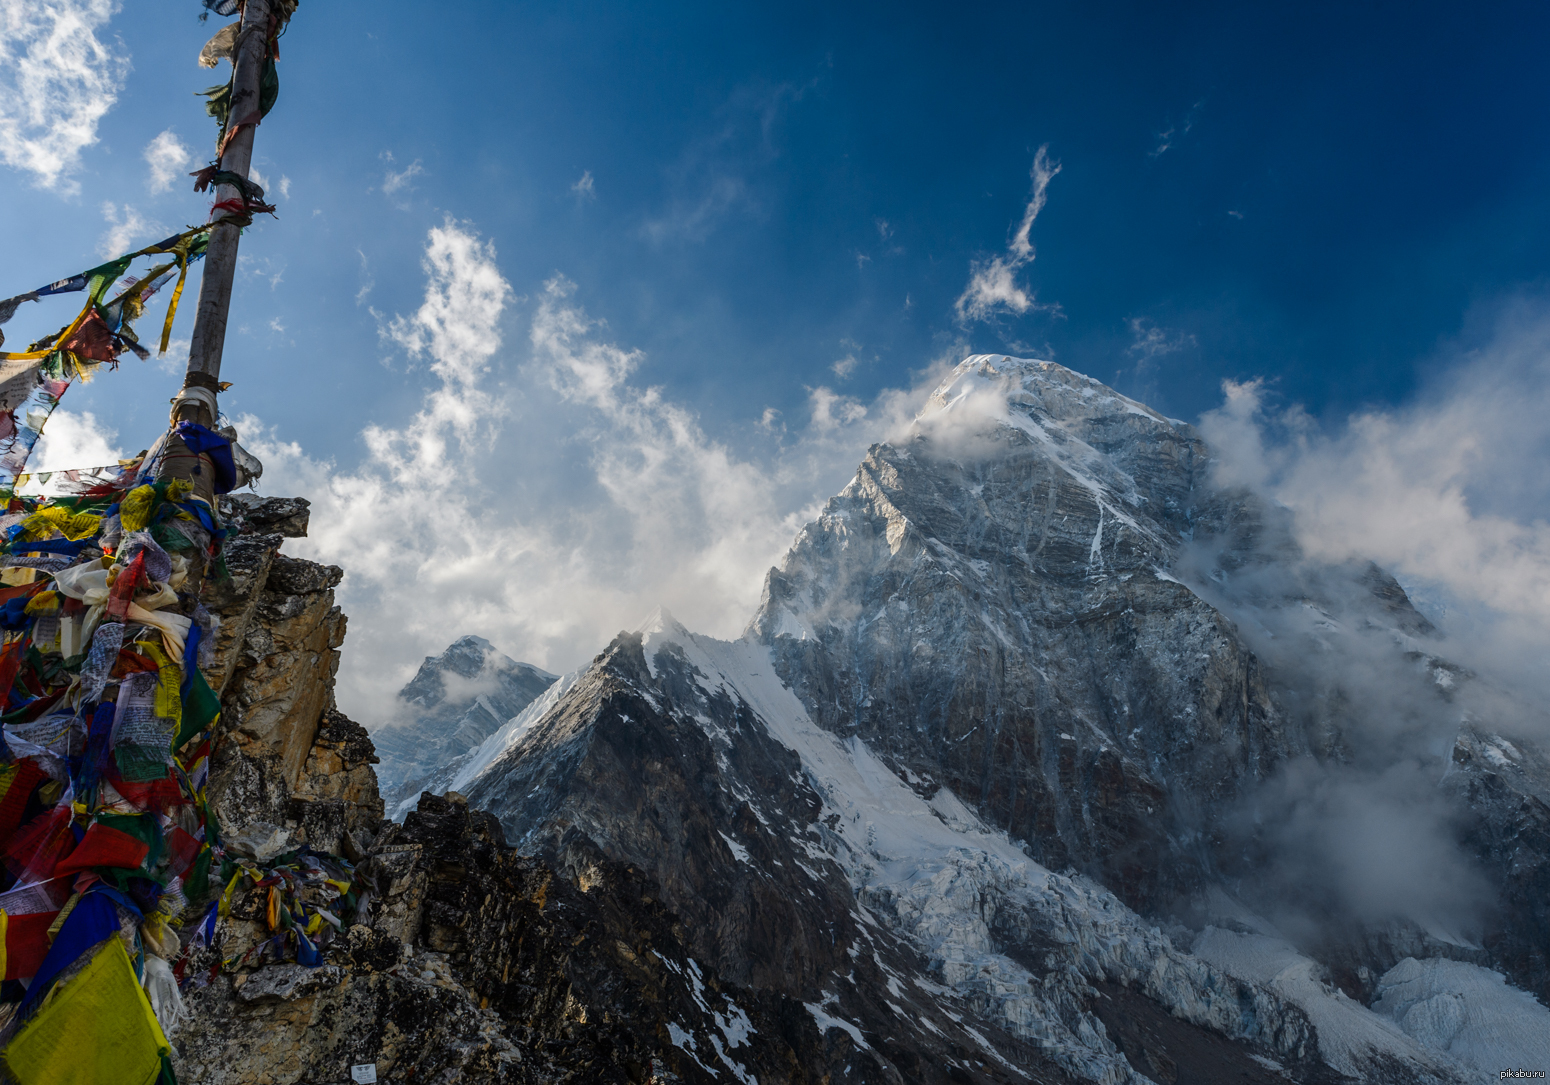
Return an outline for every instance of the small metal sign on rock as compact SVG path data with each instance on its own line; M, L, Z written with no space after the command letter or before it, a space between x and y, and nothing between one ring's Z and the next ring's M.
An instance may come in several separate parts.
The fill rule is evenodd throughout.
M351 1080L358 1085L367 1085L378 1082L375 1063L352 1065L351 1070Z

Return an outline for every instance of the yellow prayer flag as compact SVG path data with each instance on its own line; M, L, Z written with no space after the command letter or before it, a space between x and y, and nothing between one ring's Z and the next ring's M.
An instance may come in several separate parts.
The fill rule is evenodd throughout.
M3 1053L5 1066L20 1085L152 1085L161 1071L161 1058L171 1050L120 939L110 937L81 972L60 986L41 1010L19 1031Z

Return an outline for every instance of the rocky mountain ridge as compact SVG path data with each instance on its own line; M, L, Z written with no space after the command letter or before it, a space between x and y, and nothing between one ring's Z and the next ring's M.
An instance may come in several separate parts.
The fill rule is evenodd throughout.
M826 804L815 847L845 871L853 894L966 997L1014 1035L1040 1038L1079 1077L1148 1071L1074 1037L1103 1034L1090 1021L1056 1038L1046 997L1014 994L1049 982L1048 960L1028 968L1028 942L1047 920L1042 888L1061 869L1079 873L1099 914L1135 912L1171 924L1168 945L1141 941L1154 964L1182 951L1201 986L1144 992L1167 1018L1229 978L1280 998L1268 1021L1297 1012L1322 1023L1315 1066L1374 1081L1460 1072L1366 1008L1387 973L1407 958L1444 958L1503 969L1532 991L1545 979L1528 960L1538 936L1533 904L1494 921L1497 951L1424 915L1344 915L1337 892L1266 881L1282 842L1238 823L1301 766L1357 765L1395 755L1368 732L1404 732L1410 754L1448 748L1460 734L1453 668L1398 584L1373 566L1317 567L1301 558L1285 513L1213 482L1211 451L1195 431L1057 365L985 355L967 360L942 384L906 439L872 448L853 481L795 541L740 645L717 645L666 620L643 632L648 674L628 680L668 720L692 718L719 749L713 781L679 725L660 744L695 769L658 767L626 788L621 769L644 755L622 753L658 716L622 709L627 735L611 740L611 709L585 692L602 659L543 717L508 735L509 749L459 790L499 817L513 840L560 862L575 833L659 878L674 908L709 922L732 905L703 891L748 881L748 872L715 864L709 828L685 837L683 795L732 795L749 809L696 812L739 864L759 867L778 908L809 899L816 889L785 881L794 862L822 868L770 841L766 861L738 830L802 840L806 823L782 825L795 800L770 798L779 751L754 752L784 725L835 737L861 780L899 785L971 833L1009 833L1013 851L995 860L1034 871L1017 877L947 864L922 885L876 877L900 861L871 802L857 802L857 781L815 790ZM1294 657L1360 656L1405 690L1403 713L1377 722L1357 683L1335 663L1297 666ZM738 926L726 937L703 936L698 950L732 975L755 983L768 948ZM809 970L778 977L793 991L822 974L823 948L796 936L790 962L814 961ZM1432 753L1419 770L1433 792L1458 784L1458 759ZM750 691L773 676L799 705L771 708ZM1284 934L1312 915L1329 920L1325 944ZM949 866L976 888L961 901L937 896ZM941 935L943 912L985 934L964 944ZM835 758L802 748L802 774L821 779ZM1491 872L1506 881L1525 869L1522 857ZM1083 982L1131 985L1097 968ZM676 674L661 653L696 660ZM900 795L879 801L888 812L910 803ZM842 845L847 821L863 836ZM783 918L794 933L816 923ZM1287 1066L1285 1051L1258 1053Z

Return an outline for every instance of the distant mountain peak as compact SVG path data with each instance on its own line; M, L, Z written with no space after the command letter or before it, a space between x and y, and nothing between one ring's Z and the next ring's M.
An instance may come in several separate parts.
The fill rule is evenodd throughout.
M1034 408L1049 416L1066 419L1081 419L1118 414L1140 415L1173 429L1190 430L1188 424L1169 418L1140 402L1125 396L1096 379L1051 361L1002 355L984 354L970 356L957 365L932 392L917 418L924 420L941 411L961 410L977 401L1002 401L1009 408Z
M657 605L634 632L643 637L650 637L656 634L663 634L686 633L687 631L664 605Z
M557 676L532 665L515 661L494 647L487 639L474 635L465 635L452 642L441 655L425 657L414 678L401 689L398 695L401 699L428 709L440 703L446 695L445 675L451 673L465 679L476 679L486 672L526 671L551 683Z
M398 693L404 719L381 727L373 735L381 762L377 773L390 808L401 790L416 791L429 775L461 760L553 684L557 676L532 665L511 659L482 637L467 634L452 642L439 656L426 656L414 677Z

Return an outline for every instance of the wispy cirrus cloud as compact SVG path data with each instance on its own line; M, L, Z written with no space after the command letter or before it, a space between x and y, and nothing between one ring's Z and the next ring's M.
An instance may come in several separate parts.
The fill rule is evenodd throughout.
M112 108L131 65L121 43L105 44L96 34L120 8L116 0L0 0L0 162L31 174L36 185L69 196L79 192L79 184L69 175L79 167L81 152L97 141L97 127L102 117Z
M1126 352L1135 359L1138 368L1151 364L1161 357L1180 352L1197 344L1197 338L1191 333L1160 326L1148 318L1134 316L1126 321L1132 336L1132 341Z
M1033 294L1018 284L1018 272L1034 260L1035 254L1030 235L1033 224L1046 203L1049 183L1060 170L1062 165L1049 159L1047 145L1039 147L1031 171L1032 189L1021 220L1004 254L973 262L969 283L954 305L960 322L983 321L1002 311L1020 315L1037 308L1055 308L1039 304Z
M729 211L749 201L748 185L742 178L728 175L711 177L693 198L676 200L660 215L649 219L641 229L647 238L658 243L669 240L702 241Z
M740 87L714 112L708 131L691 141L665 170L666 198L660 209L642 222L639 233L653 243L702 242L731 215L737 212L757 214L764 205L761 195L761 176L780 153L776 131L781 118L817 84L816 78L803 85L786 82L774 85L754 83Z
M399 198L400 194L414 191L413 179L424 173L421 159L417 158L401 169L394 169L395 157L391 151L384 151L379 157L386 166L380 192L400 210L407 210L410 205Z
M1201 99L1193 104L1181 120L1155 133L1156 143L1153 149L1147 156L1156 159L1171 150L1194 127L1199 112L1205 100Z
M169 192L175 183L195 161L193 153L181 143L176 134L169 128L158 135L146 146L142 156L150 167L149 189L153 193Z

